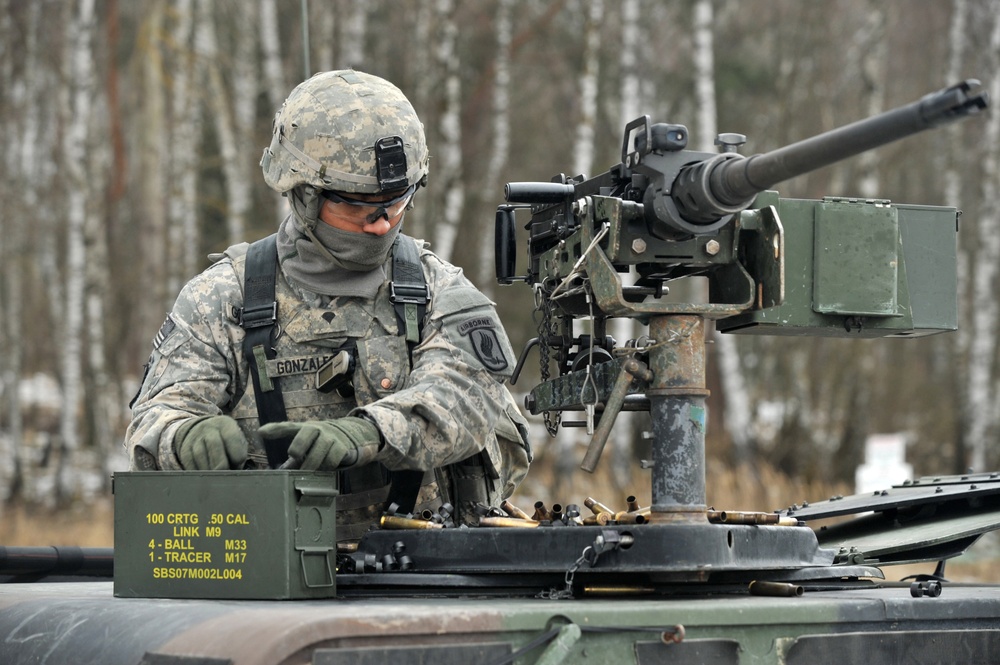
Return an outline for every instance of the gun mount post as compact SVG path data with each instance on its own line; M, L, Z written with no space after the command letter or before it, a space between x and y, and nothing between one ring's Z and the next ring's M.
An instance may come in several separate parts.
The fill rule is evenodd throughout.
M653 434L652 502L650 520L654 522L707 521L705 466L706 399L709 393L705 386L705 319L698 315L666 315L651 318L649 325L650 335L655 341L650 348L650 363L654 376L646 392L650 400Z

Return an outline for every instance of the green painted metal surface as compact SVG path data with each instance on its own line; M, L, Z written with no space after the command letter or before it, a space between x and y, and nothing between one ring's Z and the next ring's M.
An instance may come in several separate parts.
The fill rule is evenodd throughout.
M886 202L828 198L821 201L778 198L776 192L767 192L758 197L755 206L775 206L784 232L784 303L777 306L755 309L718 321L718 328L726 333L852 337L858 338L920 336L957 329L956 286L957 254L956 209L950 207L890 204Z
M336 594L334 570L336 565L335 508L338 481L335 473L271 470L263 471L145 472L116 473L114 477L115 508L115 596L129 597L251 599L287 599L329 597Z

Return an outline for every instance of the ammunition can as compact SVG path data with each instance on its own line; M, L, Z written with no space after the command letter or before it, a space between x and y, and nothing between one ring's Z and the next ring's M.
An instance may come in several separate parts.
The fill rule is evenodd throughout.
M237 599L299 599L335 597L336 591L334 570L336 566L335 500L338 490L336 473L290 470L255 471L189 471L123 472L114 474L114 595L121 597Z

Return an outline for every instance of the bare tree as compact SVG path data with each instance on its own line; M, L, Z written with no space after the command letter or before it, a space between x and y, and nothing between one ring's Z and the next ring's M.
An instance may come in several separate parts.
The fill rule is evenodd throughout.
M625 0L621 4L622 30L619 67L621 84L618 114L619 119L618 128L623 129L628 122L639 116L646 101L642 96L638 67L638 50L642 42L642 30L640 26L641 0ZM635 414L622 411L611 434L611 444L616 453L613 462L614 476L619 485L624 485L634 461L628 453L636 448L633 443L637 422ZM619 346L635 337L636 323L633 319L623 317L612 319L609 323L609 332ZM629 278L634 279L634 269Z
M279 28L275 0L260 0L259 7L260 16L259 21L260 32L263 55L263 67L265 86L271 106L275 111L288 94L286 79L283 69L280 46Z
M599 56L604 0L592 0L586 4L587 12L584 28L584 45L583 68L579 78L580 98L579 106L580 111L576 126L576 141L574 147L574 174L589 174L593 166L595 147L595 130L598 102Z
M969 300L969 253L963 243L959 242L957 257L957 295L958 329L950 349L954 369L953 380L958 406L958 425L954 430L956 440L953 445L955 453L955 471L962 471L966 468L967 443L965 438L969 431L969 410L965 407L969 386L969 352L972 336ZM960 149L961 125L954 124L944 128L945 139L936 159L943 174L945 205L960 208L962 199L963 183L960 161L964 156L964 151ZM967 0L953 0L949 30L947 66L944 77L946 81L958 81L962 75L969 7Z
M492 117L493 139L485 180L485 191L498 191L502 170L506 166L510 147L510 70L512 27L511 14L512 0L499 0L496 9L496 55L494 61L494 77ZM494 272L492 268L495 263L493 233L481 233L478 281L483 291L489 295L493 294Z
M110 488L109 457L113 448L114 432L119 390L110 379L105 349L108 325L106 300L109 294L110 278L109 270L110 266L107 238L106 217L93 200L88 206L84 226L84 241L86 249L85 314L88 344L86 381L88 394L85 405L93 431L93 443L98 463L105 472L101 474L104 486ZM93 142L87 157L88 170L91 175L89 185L95 193L105 189L112 165L111 154L106 142ZM97 128L92 124L92 133L97 133Z
M715 356L719 366L719 378L723 388L723 423L733 447L734 462L749 462L753 444L751 436L753 415L753 408L741 360L741 352L735 337L716 332L713 339ZM714 18L711 0L697 0L693 10L694 68L697 130L696 134L700 143L698 150L705 151L714 151L714 137L718 134L717 123L717 107L715 89L714 38Z
M63 406L60 430L60 453L57 462L55 497L57 501L64 499L69 486L65 473L72 457L80 445L78 408L82 386L81 341L83 337L83 308L86 277L85 230L90 193L86 170L88 143L87 138L94 84L92 43L95 26L94 0L80 0L70 26L69 48L66 55L72 94L63 146L63 152L69 185L67 196L67 248L64 316L65 326L62 332L62 376Z
M198 192L197 155L202 117L199 101L193 93L198 87L198 72L195 48L192 44L193 24L196 8L193 0L177 0L173 38L175 62L173 73L170 156L170 182L174 190L169 200L168 215L168 298L172 301L184 283L195 271L197 238Z
M338 68L362 68L365 62L364 47L367 31L367 9L370 4L367 0L349 0L347 10L343 13L342 32Z
M969 363L969 387L966 405L967 409L968 434L965 438L971 450L970 466L980 472L986 469L987 455L997 435L998 414L997 409L999 401L995 368L1000 317L1000 302L996 297L997 279L1000 274L1000 176L1000 114L994 112L988 116L982 143L982 207L975 228L978 249L972 275L973 300L972 323L973 337L970 344ZM991 0L982 18L992 21L987 50L989 71L1000 72L1000 0ZM991 99L1000 99L1000 78L995 76L988 84Z
M226 216L229 245L245 241L247 224L252 202L250 174L244 152L249 141L254 117L256 95L255 32L250 30L236 31L234 56L231 61L224 63L220 56L215 18L210 6L203 2L199 6L195 40L199 50L198 57L208 76L208 103L217 133L226 185ZM231 72L231 91L226 85L222 70L223 63L228 65Z
M24 189L24 208L28 209L29 191L33 192L34 143L28 143L28 128L20 129L18 119L23 117L25 124L36 124L33 139L37 134L37 114L23 112L32 101L33 91L30 82L35 80L34 74L37 37L38 6L33 4L25 40L25 74L17 81L14 76L13 29L10 14L4 13L0 18L0 87L11 92L1 107L6 116L3 126L5 134L10 137L25 136L18 148L7 152L1 165L5 175L1 191L5 200L14 200L14 188L9 183ZM2 359L2 379L5 415L9 425L9 447L0 445L0 460L10 460L10 475L3 502L10 502L19 498L24 482L22 451L23 422L19 394L24 349L21 320L23 310L21 265L5 272L4 289L0 294L3 304L4 325L0 329L0 344L5 350ZM0 259L5 267L20 262L18 257L24 256L22 216L4 215L4 234L0 236Z
M887 349L884 344L858 345L857 352L847 361L853 369L847 401L850 405L849 416L845 418L837 451L832 465L837 477L848 479L852 478L858 465L864 461L864 448L872 422L872 400L878 369L885 365L884 357ZM844 70L843 89L860 88L862 102L865 106L865 115L873 116L885 111L886 62L888 51L885 29L887 20L885 5L877 0L868 0L861 16L861 27L853 34L852 47L848 51L849 64ZM879 167L880 155L877 151L868 151L858 156L854 163L855 190L868 199L878 198L882 189Z
M863 28L855 36L856 47L848 50L851 55L861 58L856 70L860 72L866 103L865 116L874 116L885 110L886 59L888 48L885 32L886 12L884 4L878 0L868 0ZM875 151L867 151L857 158L857 182L860 195L866 198L878 198L881 188L877 166L879 157ZM857 85L857 76L852 78Z
M265 88L272 112L276 112L290 90L284 73L281 53L279 28L275 0L260 0L259 8L260 14L259 19L260 39L263 61L262 69L264 74ZM276 222L284 218L288 211L287 201L278 193L271 193L270 197L274 204L274 215Z
M435 91L435 81L432 62L432 51L432 37L437 9L429 2L421 2L415 7L414 28L414 43L418 46L414 50L411 64L415 90L410 99L427 126L430 117L429 110L432 96ZM424 192L417 200L419 204L415 210L406 215L407 233L420 238L430 238L433 231L428 212L432 207L429 192ZM432 162L430 177L433 182L437 183L439 178L437 164ZM438 185L434 184L433 188L437 191Z
M167 68L160 47L164 34L164 16L165 0L153 1L139 28L137 41L144 56L138 64L142 79L139 97L136 101L139 109L135 116L143 129L137 136L137 164L143 176L137 181L138 198L137 211L143 221L140 232L148 241L139 245L143 284L147 297L141 304L136 320L136 328L147 333L142 346L144 350L169 306L175 292L169 292L168 244L169 240L168 219L173 221L173 214L168 215L168 206L175 206L175 194L170 187L169 147L172 143L168 127L168 115L165 73ZM187 19L190 26L189 12L179 5L173 14L178 22ZM183 78L183 72L171 68L175 75Z
M459 55L456 50L458 30L455 20L453 0L437 0L436 15L440 32L436 51L437 65L444 75L443 96L444 110L440 117L439 128L442 141L437 179L443 184L444 194L443 214L434 229L434 251L447 261L452 257L459 224L464 209L465 195L462 179L461 82L459 71Z

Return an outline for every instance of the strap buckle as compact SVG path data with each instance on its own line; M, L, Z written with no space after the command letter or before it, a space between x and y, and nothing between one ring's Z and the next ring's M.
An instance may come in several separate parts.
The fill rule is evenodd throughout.
M408 304L425 305L430 301L429 290L426 285L404 284L396 284L394 281L390 283L390 302L394 304Z
M278 303L275 301L268 305L264 305L248 308L244 307L239 309L239 325L245 329L251 329L274 325L277 321L277 315Z

